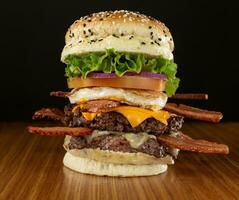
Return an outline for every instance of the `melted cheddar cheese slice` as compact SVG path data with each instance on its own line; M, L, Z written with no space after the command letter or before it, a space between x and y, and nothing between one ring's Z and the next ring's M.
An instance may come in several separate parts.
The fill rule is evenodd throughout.
M109 112L113 112L111 111L117 112L121 114L128 120L132 127L136 127L140 124L145 120L149 118L154 118L166 125L167 125L167 120L169 119L170 115L170 113L166 111L161 110L157 112L148 110L143 108L136 107L130 106L120 106L110 110ZM91 121L96 117L97 113L82 112L83 117L87 120ZM76 105L72 110L72 112L75 112L77 108L82 106L82 104L78 104L80 105Z
M97 113L96 113L82 112L82 115L86 120L91 121L96 117Z
M143 108L128 106L119 106L114 109L114 111L120 113L125 117L127 118L127 119L130 123L132 127L135 127L142 123L142 122L148 118L154 118L166 125L167 125L167 120L170 116L170 113L166 111L161 110L157 112L151 111Z

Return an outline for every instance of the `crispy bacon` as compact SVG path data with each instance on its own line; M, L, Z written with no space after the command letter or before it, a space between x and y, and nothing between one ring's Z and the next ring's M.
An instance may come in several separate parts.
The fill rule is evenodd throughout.
M79 127L75 128L65 127L38 127L30 126L27 128L28 132L40 135L51 136L62 136L66 135L75 136L82 136L89 135L92 131L93 130L89 128Z
M199 140L193 139L190 137L182 133L176 137L172 137L172 136L165 135L158 137L158 141L161 143L166 145L172 148L176 148L182 150L195 152L204 153L210 153L227 154L229 153L229 149L227 145L223 144L219 144L214 142L210 142L205 140Z
M172 113L183 116L183 117L188 118L199 120L212 122L216 123L220 121L221 120L223 116L221 112L210 111L196 108L189 106L181 104L178 105L174 103L167 103L164 109Z
M169 98L176 99L191 99L195 100L193 99L198 100L207 100L208 98L208 94L200 93L177 93L171 97Z
M52 91L54 92L50 92L50 96L60 97L64 97L67 98L69 94L69 92L57 91Z
M93 113L100 112L105 112L111 110L111 109L116 107L120 105L120 102L109 100L91 100L93 101L88 101L82 105L81 111L82 110L84 112L95 112Z
M64 112L61 110L57 108L43 108L35 112L32 118L32 119L36 120L34 119L40 119L47 118L52 119L58 121L62 120L64 117Z

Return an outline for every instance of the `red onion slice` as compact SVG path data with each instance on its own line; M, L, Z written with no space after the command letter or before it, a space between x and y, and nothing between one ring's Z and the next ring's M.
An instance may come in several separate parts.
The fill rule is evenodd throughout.
M125 76L137 76L151 78L166 80L167 80L167 76L163 74L159 74L148 72L142 72L138 73L132 72L128 72L123 75ZM86 77L93 78L117 78L118 76L114 73L109 73L97 72L93 72L87 75L89 76Z
M108 73L98 72L94 72L90 73L86 76L89 78L116 78L117 77L116 74L112 73Z
M138 73L132 72L128 72L124 74L127 76L139 76L143 77L154 78L158 79L167 80L167 76L163 74L159 74L150 72L142 72Z

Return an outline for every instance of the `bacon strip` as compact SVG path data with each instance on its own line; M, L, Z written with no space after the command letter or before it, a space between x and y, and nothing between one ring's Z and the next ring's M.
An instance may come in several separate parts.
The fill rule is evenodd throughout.
M167 103L165 107L164 106L164 110L166 110L175 114L180 115L186 118L189 118L199 120L212 122L216 123L220 121L221 120L223 116L221 112L210 111L196 108L189 106L181 104L178 105L174 103Z
M64 116L64 112L61 110L57 108L43 108L35 112L32 118L33 119L35 119L33 120L47 118L52 119L58 121L62 120Z
M82 105L81 110L84 112L95 112L93 113L100 112L105 112L111 110L111 109L119 106L120 104L120 102L118 102L110 100L91 100L93 101L88 101Z
M175 137L165 135L158 137L158 141L161 143L166 145L172 148L176 148L182 150L195 152L204 153L210 153L227 154L229 153L229 149L227 145L223 144L219 144L214 142L210 142L205 140L199 140L193 139L190 137L182 133L179 136Z
M57 91L52 91L54 92L50 92L50 96L61 97L67 98L69 94L69 92Z
M200 93L177 93L171 97L169 98L176 99L186 99L201 100L207 100L208 98L208 94Z
M75 128L77 127L72 128L70 127L38 127L30 126L27 128L28 132L35 134L47 136L63 136L67 135L74 136L82 136L89 135L92 131L93 130L89 128L79 127Z

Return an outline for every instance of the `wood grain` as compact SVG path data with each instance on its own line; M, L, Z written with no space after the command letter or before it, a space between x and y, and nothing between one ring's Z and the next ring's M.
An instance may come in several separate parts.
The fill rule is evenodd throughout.
M15 122L17 123L6 123L2 122L0 125L0 200L25 199L68 199L72 200L77 199L138 199L191 199L239 199L239 159L238 155L239 149L239 123L225 123L221 124L197 123L185 123L183 131L193 137L206 139L228 144L230 148L230 153L228 156L220 155L210 155L185 152L181 152L175 165L169 167L167 172L158 176L134 178L122 178L100 177L80 174L63 167L62 160L65 152L62 147L63 141L63 137L47 137L28 134L25 129L29 123Z

